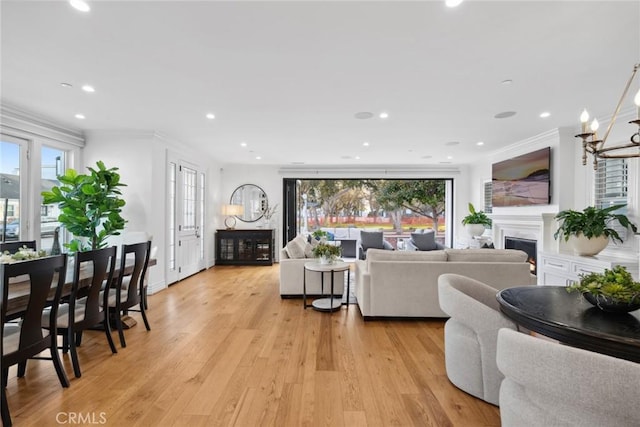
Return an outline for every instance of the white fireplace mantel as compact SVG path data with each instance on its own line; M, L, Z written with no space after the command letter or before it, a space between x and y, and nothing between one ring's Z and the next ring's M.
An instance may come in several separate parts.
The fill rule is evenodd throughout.
M558 251L558 243L553 237L556 228L555 213L544 213L540 214L525 214L521 215L513 214L491 214L493 239L494 244L496 248L504 248L504 241L505 237L511 237L536 240L538 252L543 251Z

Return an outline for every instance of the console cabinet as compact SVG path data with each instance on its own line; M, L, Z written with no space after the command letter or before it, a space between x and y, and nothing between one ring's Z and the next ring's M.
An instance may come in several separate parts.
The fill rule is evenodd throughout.
M606 269L611 269L617 265L624 265L637 281L638 277L638 262L631 259L609 257L603 256L586 257L562 253L540 252L538 255L538 285L559 285L566 286L579 281L582 274L597 273L602 273Z
M216 265L272 265L274 260L275 251L275 230L271 229L219 229L216 233Z

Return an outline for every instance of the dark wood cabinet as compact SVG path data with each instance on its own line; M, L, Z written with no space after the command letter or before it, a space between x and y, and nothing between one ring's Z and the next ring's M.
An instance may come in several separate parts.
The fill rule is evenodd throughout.
M216 233L216 265L272 265L274 260L275 239L275 230L271 229L219 229Z

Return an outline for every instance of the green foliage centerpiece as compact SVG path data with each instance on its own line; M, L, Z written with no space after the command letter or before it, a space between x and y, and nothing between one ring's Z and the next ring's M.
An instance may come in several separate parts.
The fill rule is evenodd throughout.
M63 245L73 253L80 251L99 249L107 245L107 237L120 234L120 230L123 230L126 222L121 215L121 208L126 204L122 198L120 188L127 185L120 182L120 175L116 172L118 168L107 169L102 161L97 161L97 169L89 167L90 175L79 174L73 169L67 170L65 174L57 177L62 185L53 187L50 191L42 192L43 204L54 204L58 202L61 212L57 220L75 237L70 242Z
M341 250L339 246L332 245L325 243L319 243L311 250L314 256L320 259L320 263L324 264L333 263L340 256Z
M640 308L640 283L634 281L631 274L627 271L625 267L619 265L610 270L605 268L604 273L592 273L585 275L581 275L580 282L568 286L566 290L570 292L577 291L581 292L588 301L602 310L610 312L627 312L636 310Z

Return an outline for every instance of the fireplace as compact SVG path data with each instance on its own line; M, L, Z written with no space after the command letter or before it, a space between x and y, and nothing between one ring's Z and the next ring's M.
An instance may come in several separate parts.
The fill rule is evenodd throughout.
M537 240L512 237L505 237L504 246L505 249L514 249L521 250L528 255L528 261L531 266L531 273L536 276L537 270L536 266L537 256Z

